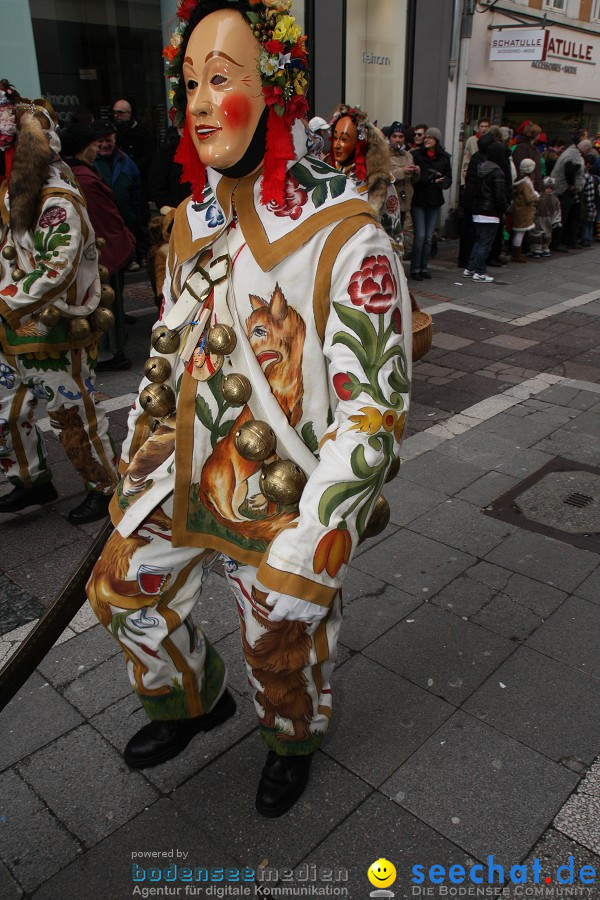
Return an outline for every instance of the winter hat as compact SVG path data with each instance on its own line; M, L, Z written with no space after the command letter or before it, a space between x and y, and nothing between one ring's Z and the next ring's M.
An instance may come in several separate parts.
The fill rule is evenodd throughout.
M497 142L493 135L488 132L477 141L478 150L483 153L487 153L488 148L494 143Z
M519 169L522 174L527 175L532 173L535 171L536 165L534 160L528 158L524 158L520 163Z
M117 130L115 124L110 120L104 119L95 120L92 126L92 130L96 140L98 140L110 134L116 134Z
M553 177L549 176L548 176L543 179L543 186L546 190L546 188L550 188L555 189L556 185L556 181Z
M506 152L504 146L501 142L494 141L487 149L486 153L488 161L501 165L506 159Z
M395 133L400 133L405 134L405 127L402 123L398 121L394 121L389 127L389 134L391 135Z
M86 147L97 140L97 136L91 127L80 124L72 124L61 131L62 153L63 157L73 157Z
M309 122L309 128L311 132L315 133L322 130L329 130L329 123L323 118L318 116L314 116Z
M581 153L584 154L589 153L593 148L592 142L588 139L584 139L577 144L577 146Z
M424 137L431 137L435 139L440 146L442 142L442 138L441 131L437 128L433 127L429 127L425 132Z

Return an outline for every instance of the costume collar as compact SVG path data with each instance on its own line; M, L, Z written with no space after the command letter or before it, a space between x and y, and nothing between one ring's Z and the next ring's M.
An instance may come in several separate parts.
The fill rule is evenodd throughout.
M232 179L207 167L207 180L202 203L196 203L191 198L176 210L168 261L172 271L176 254L179 265L191 259L212 243L233 221L234 209L245 240L256 261L263 271L269 271L310 240L314 234L327 225L358 214L371 214L371 207L359 197L354 185L328 164L306 155L311 142L303 125L299 119L293 127L295 158L287 163L288 175L284 208L270 204L263 206L260 201L262 168L244 178Z

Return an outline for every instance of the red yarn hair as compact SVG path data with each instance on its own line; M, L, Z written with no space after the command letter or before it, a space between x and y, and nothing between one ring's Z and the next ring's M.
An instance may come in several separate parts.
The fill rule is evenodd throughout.
M202 202L204 189L206 182L206 170L204 165L201 161L191 136L188 124L186 122L174 159L174 161L182 165L183 171L180 180L182 184L188 182L192 187L192 197L195 202Z

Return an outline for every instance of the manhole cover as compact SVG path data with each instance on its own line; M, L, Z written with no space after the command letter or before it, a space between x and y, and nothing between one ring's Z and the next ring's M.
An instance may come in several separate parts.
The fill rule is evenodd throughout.
M500 497L484 510L486 514L524 529L541 533L578 547L600 553L600 469L563 458L557 457Z
M515 501L523 515L532 520L571 534L586 534L600 532L600 476L589 472L554 472L546 475L533 486L519 495Z

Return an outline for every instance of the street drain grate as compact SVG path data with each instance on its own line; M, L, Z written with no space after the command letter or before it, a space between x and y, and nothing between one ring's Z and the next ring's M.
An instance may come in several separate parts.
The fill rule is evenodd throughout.
M580 548L600 553L600 469L560 457L556 457L536 472L529 476L495 501L484 510L485 514L525 529L547 535Z
M576 492L574 492L564 499L563 503L579 508L584 508L592 504L594 499L593 497Z

